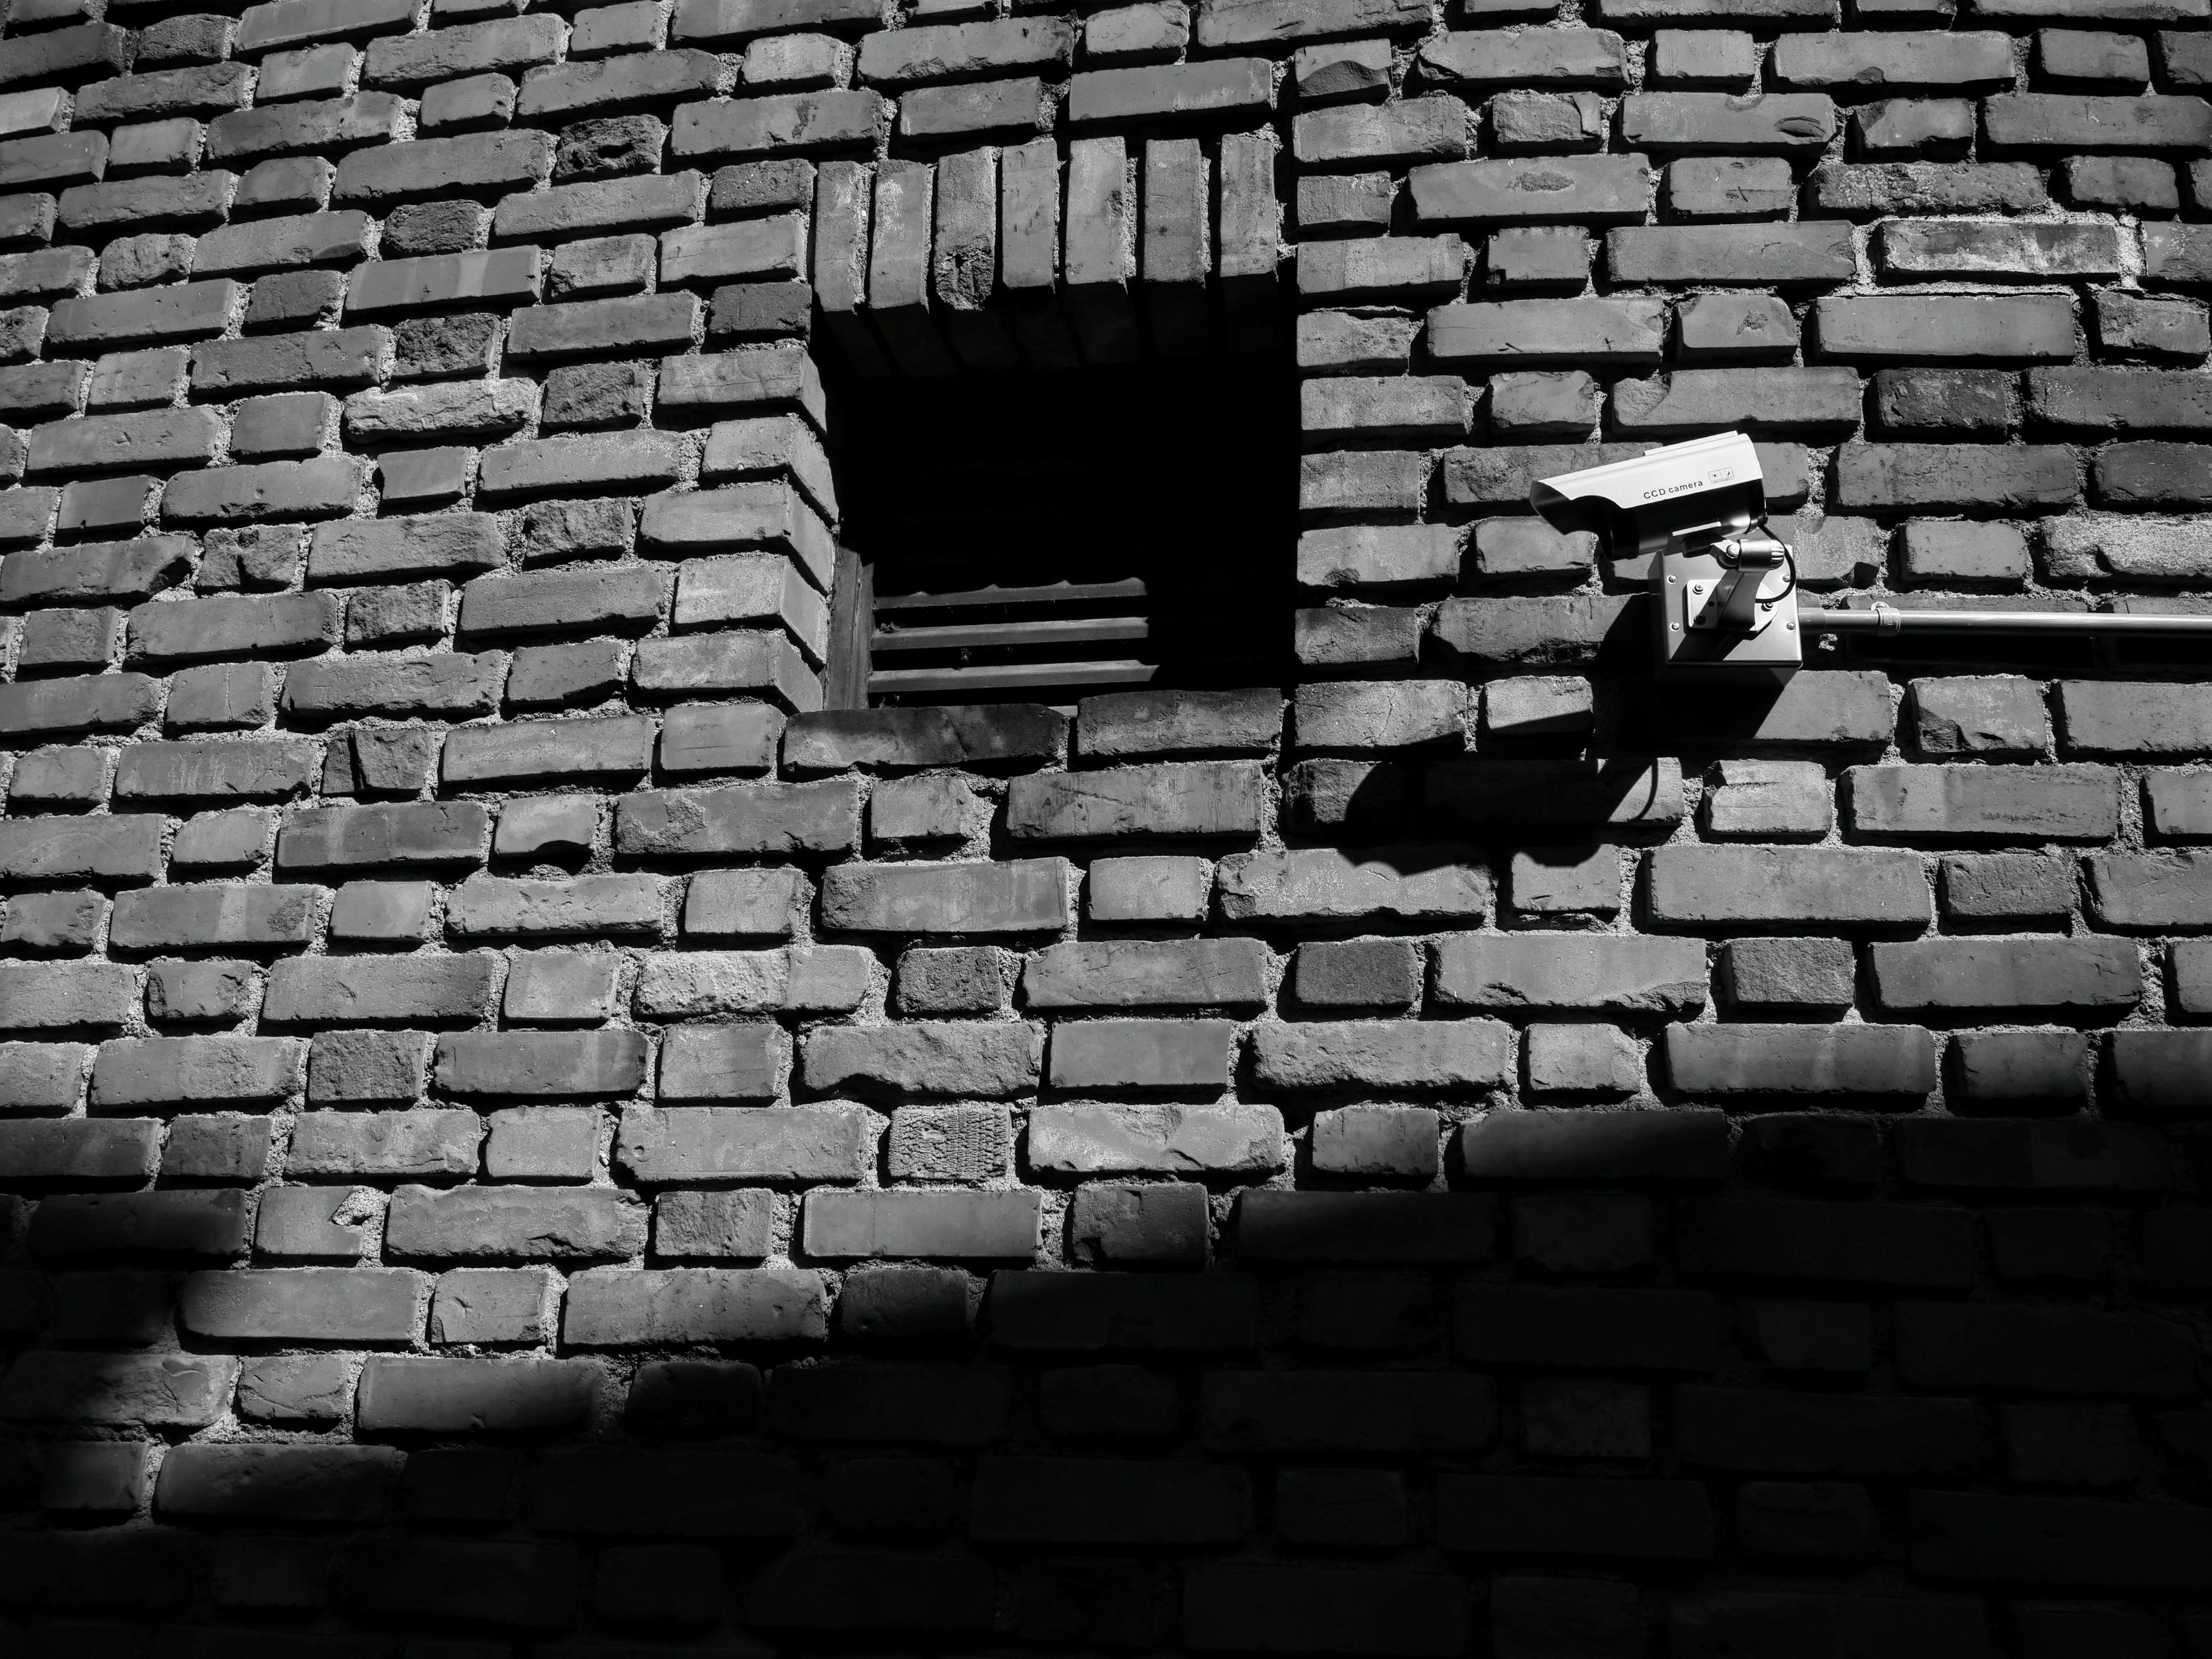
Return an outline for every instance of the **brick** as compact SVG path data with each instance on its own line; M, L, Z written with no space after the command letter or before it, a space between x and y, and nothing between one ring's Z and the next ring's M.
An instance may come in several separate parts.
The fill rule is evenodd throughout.
M1051 1087L1073 1090L1221 1089L1227 1086L1231 1062L1233 1030L1229 1022L1127 1019L1091 1021L1060 1025L1054 1036L1049 1072Z
M1846 799L1856 829L1864 835L1906 839L1933 836L1957 839L2105 841L2117 833L2118 819L2117 778L2106 768L2090 766L2038 767L2032 771L1959 766L1854 768L1845 775Z
M550 134L525 131L456 137L417 139L405 143L355 149L340 161L332 195L337 202L378 207L453 194L481 194L526 188L544 179L550 167L554 142Z
M574 1261L627 1257L642 1250L646 1239L647 1208L628 1195L605 1188L471 1188L441 1189L404 1186L395 1194L386 1222L386 1249L394 1258L452 1260L538 1259Z
M1320 1647L1334 1651L1424 1655L1458 1653L1466 1643L1468 1620L1463 1584L1449 1576L1373 1569L1320 1569L1267 1565L1212 1564L1189 1568L1184 1579L1184 1626L1187 1644L1202 1650L1229 1649L1286 1651Z
M126 1255L230 1259L244 1253L248 1232L241 1193L215 1190L72 1194L49 1197L39 1205L27 1233L32 1255L45 1261L94 1256L112 1259ZM63 1330L62 1335L86 1334Z
M597 1364L577 1359L488 1359L377 1356L363 1368L357 1395L357 1423L362 1432L459 1434L539 1434L580 1430L589 1422L603 1376Z
M1960 1289L1972 1282L1975 1244L1972 1216L1964 1210L1940 1206L1747 1198L1696 1200L1677 1206L1677 1260L1690 1274L1821 1279L1866 1285Z
M2181 756L2212 750L2212 701L2191 686L2122 686L2083 681L2061 681L2058 704L2061 730L2069 752L2081 754Z
M155 1504L165 1516L299 1522L372 1522L386 1516L405 1455L390 1447L197 1444L177 1449L177 1455L165 1459L155 1494Z
M1512 224L1569 222L1595 225L1634 222L1643 216L1651 190L1651 173L1641 155L1470 160L1414 167L1408 177L1415 217L1422 224Z
M1945 296L1869 295L1823 297L1814 303L1813 317L1819 353L1824 358L1861 362L1969 360L2027 362L2070 359L2081 350L2080 331L2070 307L2042 295Z
M624 1030L568 1033L483 1033L444 1036L438 1042L434 1076L440 1086L453 1093L567 1098L623 1097L634 1093L645 1081L648 1044L641 1033Z
M1268 1192L1249 1189L1239 1200L1237 1240L1240 1252L1250 1260L1300 1261L1472 1261L1488 1258L1494 1226L1494 1200L1486 1194Z
M1805 1475L1829 1474L1872 1478L1940 1475L1972 1476L1980 1462L1979 1434L1972 1403L1963 1400L1856 1399L1784 1395L1746 1389L1688 1387L1676 1392L1677 1430L1686 1461L1703 1467Z
M1101 1106L1038 1106L1031 1113L1027 1146L1030 1161L1036 1169L1065 1175L1232 1173L1263 1173L1283 1167L1283 1144L1280 1116L1270 1107Z
M1501 1476L1451 1474L1441 1478L1438 1492L1438 1542L1447 1550L1488 1553L1530 1551L1597 1557L1701 1559L1713 1549L1711 1517L1705 1489L1694 1481L1620 1479L1603 1485L1571 1477Z
M869 149L888 131L890 106L873 91L830 90L754 98L726 103L690 104L678 106L671 130L671 155L686 161L784 154L817 155Z
M1263 781L1260 766L1246 761L1214 761L1031 775L1013 780L1007 800L1006 833L1018 839L1081 840L1148 834L1165 836L1251 837L1258 834Z
M475 1112L447 1109L428 1111L362 1112L307 1112L298 1117L286 1166L287 1176L431 1179L465 1177L476 1172L482 1125Z
M891 1256L950 1259L1006 1257L1028 1260L1036 1249L1040 1195L1034 1191L837 1193L817 1189L806 1198L804 1224L807 1251L829 1260Z
M998 1023L910 1022L878 1030L825 1027L806 1034L801 1047L801 1071L808 1087L818 1090L860 1085L930 1094L1001 1097L1033 1089L1040 1069L1042 1036L1034 1026Z
M103 963L0 963L0 1026L22 1030L118 1026L125 1023L128 1005L136 999L135 974L127 967Z
M734 1259L758 1259L769 1254L774 1220L774 1195L763 1190L743 1190L664 1194L654 1202L653 1248L655 1255L664 1261ZM644 1410L634 1390L631 1408L634 1414Z
M1962 1597L1839 1595L1747 1590L1676 1599L1671 1613L1672 1626L1686 1652L1715 1655L1809 1640L1840 1640L1902 1653L1967 1652L1987 1642L1984 1616L1978 1604ZM1856 1554L1814 1544L1814 1528L1850 1529L1856 1522L1810 1512L1811 1494L1818 1489L1839 1498L1855 1489L1802 1487L1753 1483L1746 1486L1742 1525L1750 1525L1753 1485L1773 1496L1778 1539L1803 1535L1804 1547L1778 1550L1779 1554L1818 1556ZM1784 1504L1807 1505L1806 1512L1780 1508Z
M1029 1007L1042 1010L1095 1007L1210 1007L1259 1005L1267 1000L1267 952L1256 940L1222 939L1187 941L1100 940L1054 945L1032 955L1024 968L1021 986Z
M1905 1303L1897 1310L1899 1376L1917 1386L2014 1389L2044 1394L2118 1394L2149 1400L2189 1395L2197 1360L2195 1341L2180 1328L2154 1316L2031 1306L1967 1306Z
M995 935L1059 932L1069 921L1068 864L1060 859L1036 859L995 862L839 866L826 872L821 890L821 924L825 929L870 933Z
M2123 940L1948 940L1874 945L1871 955L1877 995L1886 1009L1894 1012L1972 1007L2032 1010L2131 1008L2142 994L2135 949Z
M0 689L0 732L10 736L75 735L94 731L129 732L152 718L158 702L157 683L143 675L126 673L21 682Z
M1247 1477L1242 1470L1184 1462L999 1457L980 1459L971 1509L971 1530L982 1540L1067 1544L1192 1543L1232 1541L1249 1533L1250 1500Z
M1698 941L1528 935L1520 937L1458 934L1438 940L1434 995L1440 1006L1526 1010L1569 1008L1678 1013L1699 1008L1705 1003L1705 946Z
M2195 1510L2061 1497L2007 1498L1961 1493L1917 1496L1910 1512L1915 1568L1931 1576L2132 1589L2192 1589L2202 1582L2202 1533Z
M459 1618L512 1628L543 1628L566 1623L573 1606L580 1565L574 1550L563 1546L532 1543L392 1538L356 1544L346 1555L342 1593L346 1604L360 1609L377 1608L431 1620Z
M1923 1096L1936 1088L1935 1048L1931 1036L1921 1028L1898 1026L1676 1026L1668 1028L1665 1042L1668 1068L1677 1087L1690 1095L1764 1095Z
M2134 931L2197 929L2210 924L2206 877L2212 872L2212 861L2194 849L2126 854L2093 854L2087 863L2091 907L2099 921L2106 927Z
M552 776L635 776L648 769L654 732L650 718L614 718L528 722L503 727L461 728L447 735L440 772L448 787L493 787Z
M1486 908L1486 891L1480 873L1450 860L1432 860L1411 849L1393 856L1349 854L1325 848L1237 854L1221 861L1217 876L1217 903L1224 920L1245 922L1314 919L1395 918L1408 920L1442 920L1481 916Z
M484 808L473 803L425 803L397 805L324 808L295 814L283 824L277 839L276 864L286 873L325 870L420 866L479 862L483 855L488 823Z
M2039 1189L2160 1190L2175 1178L2165 1141L2154 1130L2118 1124L2099 1126L2014 1121L1932 1120L1899 1126L1898 1146L1900 1166L1909 1182L1920 1185L1988 1188L2030 1188Z
M228 1340L406 1343L420 1335L422 1279L419 1274L398 1269L306 1267L191 1274L184 1281L178 1309L182 1328L199 1336Z
M1464 1358L1485 1364L1556 1366L1697 1372L1712 1370L1718 1359L1718 1310L1711 1297L1693 1291L1466 1285L1453 1304L1456 1351Z
M251 1103L265 1106L286 1098L295 1089L302 1047L293 1039L270 1037L182 1037L115 1040L102 1044L94 1062L90 1101L94 1111L125 1111L151 1106L213 1108Z
M1728 1171L1727 1123L1720 1114L1703 1109L1674 1107L1662 1112L1494 1112L1462 1127L1459 1136L1459 1154L1463 1170L1475 1178L1515 1181L1638 1179L1697 1181L1721 1179Z
M1824 926L1923 927L1932 918L1932 905L1920 859L1911 853L1854 849L1681 847L1656 849L1649 858L1648 895L1654 920L1667 926L1723 927L1820 924Z
M710 1180L853 1182L873 1159L880 1127L872 1115L854 1106L793 1106L772 1112L717 1107L689 1107L671 1112L635 1108L624 1113L614 1152L619 1163L632 1178L647 1183Z
M1855 999L1856 963L1852 947L1847 941L1814 939L1735 939L1723 946L1721 966L1729 1000L1741 1007L1752 1010L1823 1009L1837 1012L1850 1006Z
M858 796L849 781L829 781L817 783L736 785L711 789L654 792L617 798L615 823L615 845L623 855L678 859L713 858L732 853L848 850L858 844Z
M2087 94L2006 94L1987 100L1984 106L1984 131L1990 144L2011 149L2062 148L2075 153L2118 149L2176 149L2200 150L2212 143L2212 106L2198 97L2171 95L2100 96Z
M326 456L313 459L215 468L173 479L163 497L164 520L188 524L232 523L342 516L354 510L362 482L356 464L347 457Z
M211 1425L226 1407L239 1370L236 1359L216 1355L117 1355L56 1350L33 1350L20 1358L0 1382L0 1419L196 1429Z
M642 1273L629 1268L598 1268L576 1275L570 1280L562 1328L563 1340L577 1347L605 1348L738 1340L820 1340L827 1333L828 1292L820 1273L806 1269L687 1268Z

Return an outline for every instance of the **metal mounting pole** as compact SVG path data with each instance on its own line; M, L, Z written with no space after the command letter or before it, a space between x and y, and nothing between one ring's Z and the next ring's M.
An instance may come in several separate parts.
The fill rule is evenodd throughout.
M1865 634L1883 636L1906 633L1965 632L2051 633L2094 635L2212 635L2212 616L2169 616L1985 611L1902 611L1878 602L1867 611L1800 609L1797 620L1803 632L1830 635Z

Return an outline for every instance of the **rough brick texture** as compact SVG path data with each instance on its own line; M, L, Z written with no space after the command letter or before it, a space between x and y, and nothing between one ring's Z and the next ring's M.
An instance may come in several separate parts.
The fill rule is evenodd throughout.
M1759 441L1775 526L1820 603L2212 612L2212 13L2193 0L1146 0L1111 6L927 0L12 0L0 58L0 1654L428 1659L1263 1654L1492 1659L2204 1659L2212 1653L2212 661L2193 646L1853 638L1778 688L1655 688L1636 563L1525 511L1534 478L1735 427ZM1023 421L1088 465L1085 374L1177 361L1273 388L1275 424L1229 432L1158 406L1100 489L1211 489L1271 532L1262 594L1206 621L1273 653L1253 683L856 702L846 607L866 506L990 519L1000 441ZM854 435L896 394L1047 386L1065 404L948 428L963 469L887 479ZM1087 580L1042 538L1025 581Z

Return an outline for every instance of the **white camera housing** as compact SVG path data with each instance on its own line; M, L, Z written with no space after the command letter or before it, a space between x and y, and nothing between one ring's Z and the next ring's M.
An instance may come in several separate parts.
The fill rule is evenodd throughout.
M1597 532L1613 559L1649 558L1656 672L1667 679L1779 683L1802 664L1793 561L1782 544L1751 528L1765 516L1764 478L1754 447L1742 433L1732 432L1655 449L1633 459L1538 481L1529 490L1530 505L1557 529Z

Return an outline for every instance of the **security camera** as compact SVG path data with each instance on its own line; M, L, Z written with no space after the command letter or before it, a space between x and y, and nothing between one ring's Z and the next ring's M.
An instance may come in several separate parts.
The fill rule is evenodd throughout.
M1791 550L1766 531L1763 477L1754 447L1742 433L1731 432L1652 450L1629 459L1539 481L1529 490L1529 504L1557 529L1598 533L1613 559L1649 558L1656 670L1668 678L1781 681L1802 664Z

